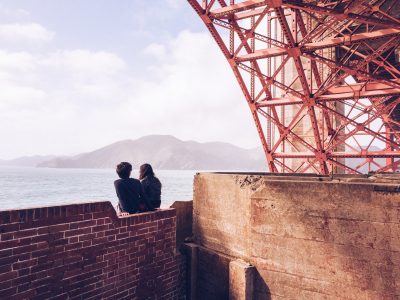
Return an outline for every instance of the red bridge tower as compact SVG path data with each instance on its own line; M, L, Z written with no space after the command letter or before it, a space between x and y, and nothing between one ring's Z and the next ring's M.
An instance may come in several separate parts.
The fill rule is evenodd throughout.
M314 172L321 174L338 173L355 173L395 171L400 163L400 2L396 0L327 0L323 1L303 0L251 0L247 1L231 0L187 0L201 18L217 43L232 69L247 102L256 125L270 172L291 172L295 173Z

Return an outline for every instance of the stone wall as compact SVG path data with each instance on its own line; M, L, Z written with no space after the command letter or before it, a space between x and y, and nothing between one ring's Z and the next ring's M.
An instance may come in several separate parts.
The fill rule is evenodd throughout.
M197 244L216 254L230 255L231 260L241 259L255 266L253 294L251 299L400 299L400 197L398 180L390 180L359 178L336 178L332 180L325 177L288 177L234 174L199 174L195 180L194 209L194 234ZM226 287L221 287L225 296L229 293ZM198 261L202 260L200 251Z
M89 204L78 204L62 206L0 212L0 298L61 299L181 299L185 297L186 260L176 252L176 217L174 208L118 218L112 205L107 201Z
M182 244L184 243L185 239L192 237L192 225L193 221L192 217L193 207L193 201L175 201L170 208L174 208L176 212L176 245L177 249L180 249Z

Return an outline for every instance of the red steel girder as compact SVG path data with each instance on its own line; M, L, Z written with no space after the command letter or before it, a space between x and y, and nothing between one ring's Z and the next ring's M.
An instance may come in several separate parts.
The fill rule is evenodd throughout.
M333 16L340 20L344 20L346 19L357 22L373 25L377 25L389 28L400 28L400 24L397 23L390 20L384 21L375 17L371 16L366 17L358 14L330 8L313 4L299 0L294 1L284 0L250 0L248 1L244 1L239 3L216 9L210 12L210 16L214 18L219 18L237 13L238 12L248 11L258 7L267 6L271 8L276 8L280 7L300 9L311 13L324 15Z
M339 37L329 38L325 40L312 43L306 43L302 46L296 48L302 53L307 52L311 52L316 50L339 46L368 40L375 39L383 38L387 36L399 34L400 33L400 29L383 29L370 32L350 35L346 35ZM274 47L272 48L267 48L258 50L246 55L238 56L237 60L241 62L272 57L286 55L290 55L291 52L295 52L289 48Z
M365 3L361 0L344 1L256 0L244 1L226 0L187 0L201 18L219 46L233 71L248 104L264 149L269 170L273 172L306 172L313 171L323 174L334 172L358 173L368 171L396 171L399 166L400 132L400 22L398 14L400 4L393 0L382 0L373 4ZM352 158L365 159L355 165L350 164ZM225 38L224 30L228 30L229 39ZM329 171L330 165L336 168Z

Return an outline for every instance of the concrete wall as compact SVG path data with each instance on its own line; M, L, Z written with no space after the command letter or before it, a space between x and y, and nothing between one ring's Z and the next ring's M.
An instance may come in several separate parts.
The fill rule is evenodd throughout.
M171 208L174 208L176 212L176 245L177 249L180 249L186 238L192 238L192 225L193 221L192 217L193 207L193 201L175 201L171 206Z
M323 177L285 177L250 175L220 174L200 174L195 177L194 211L194 233L196 242L218 256L219 252L230 256L232 260L240 258L255 266L253 299L400 299L400 206L399 180L381 180L349 178L337 178L333 180ZM228 293L225 287L224 294Z
M180 299L185 297L186 260L181 255L176 253L175 233L176 227L175 209L170 209L118 218L110 202L91 203L21 210L5 211L0 212L0 299L7 299L100 299Z
M246 188L253 178L244 179L242 176L217 174L200 174L195 176L194 183L193 224L193 231L196 235L196 241L200 244L211 249L234 256L246 256L250 250L250 215L251 207L249 199L251 195L256 189L256 182L254 187Z

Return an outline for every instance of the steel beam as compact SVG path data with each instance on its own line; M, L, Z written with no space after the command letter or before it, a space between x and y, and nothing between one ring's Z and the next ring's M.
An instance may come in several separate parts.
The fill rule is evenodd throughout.
M334 47L342 45L348 45L358 43L362 41L366 41L374 39L379 39L384 38L388 36L395 35L400 33L400 29L384 29L371 32L362 33L350 35L344 35L339 37L329 38L322 41L310 43L306 43L302 46L296 48L302 53L307 52L311 52L316 50ZM291 51L294 52L290 48L272 47L258 50L252 53L246 55L238 56L236 59L240 62L249 61L258 59L262 59L286 55L290 55Z
M214 0L208 1L188 0L203 21L225 56L237 80L250 109L265 153L269 170L273 172L316 172L326 175L331 169L327 166L334 166L343 172L358 173L366 166L370 172L372 167L379 172L395 170L400 159L400 98L400 67L397 49L400 38L400 19L384 6L380 5L378 14L375 6L364 5L364 0L341 1L325 3L295 0L254 0L240 1ZM350 167L344 158L364 158L364 162L355 167ZM380 150L368 151L378 142L385 145ZM377 158L383 159L387 165L383 166ZM346 82L350 75L354 82ZM342 51L335 51L339 46Z

